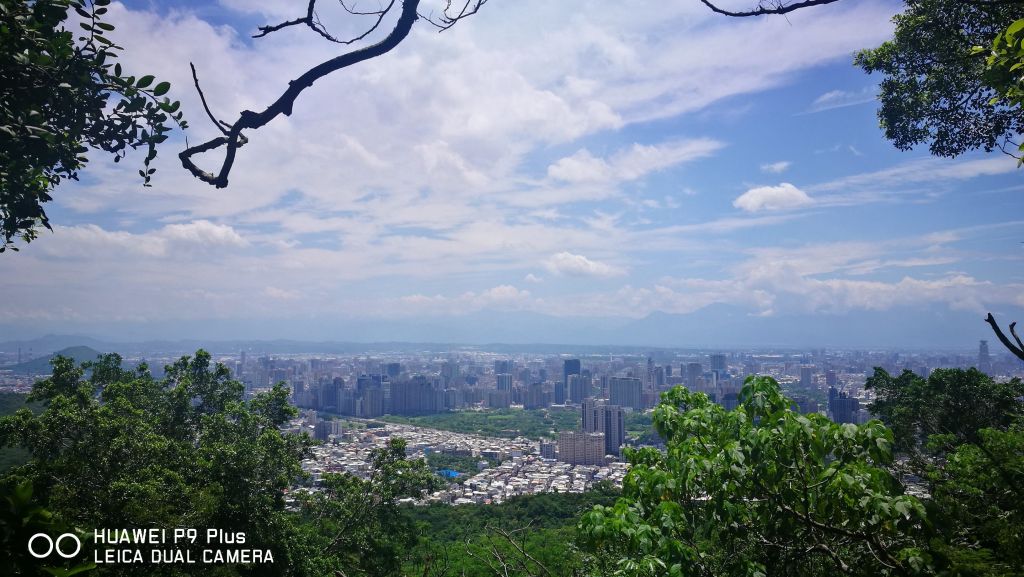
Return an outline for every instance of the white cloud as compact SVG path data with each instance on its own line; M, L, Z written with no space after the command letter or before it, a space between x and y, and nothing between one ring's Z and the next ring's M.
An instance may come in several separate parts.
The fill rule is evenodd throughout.
M868 86L856 91L832 90L822 94L813 101L808 110L808 113L818 112L862 104L875 101L877 92L877 87L873 86Z
M271 286L266 286L263 293L270 298L282 300L295 300L301 298L302 294L298 290L283 289Z
M528 273L523 279L528 282L537 284L538 283L542 283L544 279L532 273Z
M777 186L766 186L751 188L734 200L733 206L748 212L757 212L763 210L782 210L796 208L807 205L813 202L807 194L790 183L783 182Z
M581 149L571 156L562 158L549 166L547 172L549 177L558 180L570 182L603 182L612 178L612 169L604 160L593 156L587 149Z
M722 142L708 138L701 138L651 145L635 143L630 147L617 152L607 159L595 157L588 149L581 149L571 156L562 158L550 165L547 171L549 178L572 183L589 182L629 181L638 179L655 172L684 163L708 157L725 146Z
M779 174L787 170L792 165L792 161L779 161L777 162L762 164L759 169L763 172L774 174Z
M455 297L440 295L429 296L418 294L403 296L397 299L380 301L372 305L380 308L379 312L387 316L406 315L463 315L486 309L507 310L518 310L530 305L531 295L529 291L519 289L511 285L500 285L478 292L468 291Z
M590 259L584 256L565 251L553 255L545 261L545 267L552 273L561 275L587 277L600 277L604 278L618 276L625 274L623 269Z
M231 226L213 223L207 220L199 220L186 224L172 224L165 226L159 234L163 238L174 243L189 243L208 247L223 246L243 247L248 245L247 241L238 234Z

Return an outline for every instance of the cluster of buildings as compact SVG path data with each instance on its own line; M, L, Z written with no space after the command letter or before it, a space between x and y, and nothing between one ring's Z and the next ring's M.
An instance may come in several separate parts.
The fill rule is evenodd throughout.
M600 481L607 481L620 486L626 471L626 464L612 460L601 464L575 465L539 455L539 442L527 439L499 439L403 425L368 422L369 427L331 432L328 437L329 442L314 447L312 456L303 462L303 467L311 476L315 484L327 473L346 472L366 479L371 473L372 450L386 446L391 438L400 437L406 440L406 455L411 458L425 458L432 453L478 458L478 472L450 484L446 488L425 497L422 501L455 504L501 502L513 496L549 492L584 492ZM308 410L301 418L292 421L286 431L294 433L318 431L327 423L341 423L336 420L326 420ZM501 462L498 466L491 466L490 462Z

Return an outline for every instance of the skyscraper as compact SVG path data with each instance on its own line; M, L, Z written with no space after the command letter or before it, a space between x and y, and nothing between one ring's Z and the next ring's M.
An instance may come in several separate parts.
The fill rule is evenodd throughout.
M620 455L621 447L625 440L624 410L619 406L602 404L589 400L583 402L581 410L581 430L586 433L599 432L605 434L605 454Z
M857 413L860 407L858 399L851 397L845 392L841 392L833 387L829 389L829 401L828 410L830 418L837 423L855 423Z
M990 374L992 370L991 358L989 352L987 340L981 340L979 344L979 351L978 356L977 369L983 373Z
M640 410L643 408L642 401L642 385L640 379L627 377L612 377L609 381L609 398L610 404L633 408L635 410Z
M585 388L585 378L581 375L570 374L568 377L568 398L571 402L576 403L582 402L587 395L587 391L583 390L586 388L589 389L589 383Z
M717 353L710 355L711 370L719 372L720 374L724 374L727 369L726 354Z
M686 365L686 387L692 391L697 391L698 382L701 378L703 374L703 369L701 363L695 362L691 362Z
M807 388L811 387L813 380L813 373L814 367L810 365L802 365L800 368L800 383L802 387Z
M581 372L581 363L579 359L565 359L563 365L563 384L566 388L567 391L569 387L569 375L579 375Z

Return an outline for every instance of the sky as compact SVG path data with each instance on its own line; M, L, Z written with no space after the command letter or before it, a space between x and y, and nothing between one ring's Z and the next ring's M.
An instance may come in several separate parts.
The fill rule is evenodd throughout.
M476 14L441 34L421 20L398 49L322 79L300 96L292 113L248 134L225 189L213 189L184 171L176 159L185 142L180 132L163 144L151 189L140 186L141 153L118 164L94 151L80 181L60 185L46 209L55 228L16 253L0 254L0 334L12 340L66 332L122 340L168 338L532 342L673 345L977 346L978 338L991 338L983 315L1024 320L1024 182L1014 160L996 151L940 160L923 149L901 152L885 139L876 116L878 78L853 67L852 54L888 39L900 3L850 0L777 17L734 19L712 14L700 2L492 0ZM256 27L302 16L306 2L297 0L115 1L108 13L126 70L170 81L189 123L188 142L202 142L214 134L192 85L188 62L194 62L213 112L232 121L242 109L262 110L307 68L346 50L299 26L252 40ZM321 20L338 37L366 23L322 3ZM212 154L196 160L209 171L220 164Z

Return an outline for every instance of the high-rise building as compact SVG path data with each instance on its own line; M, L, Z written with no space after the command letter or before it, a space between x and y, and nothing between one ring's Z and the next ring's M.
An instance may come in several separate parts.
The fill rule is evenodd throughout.
M442 387L447 388L454 385L460 376L460 370L457 362L448 360L442 363L441 371Z
M978 360L977 365L978 370L986 374L990 374L992 371L992 367L987 340L981 340L979 344Z
M511 391L512 387L512 375L507 373L496 374L496 389L502 391Z
M385 373L389 378L393 379L399 377L401 373L401 363L394 362L392 363L387 363L385 366Z
M813 383L813 375L814 367L810 365L802 365L800 368L800 385L805 388L810 388Z
M566 359L563 363L563 384L568 390L569 384L569 375L581 375L581 363L579 359Z
M439 406L443 406L443 390L442 395L439 399L431 382L421 375L409 379L391 382L391 413L399 415L408 415L425 414L435 412Z
M524 403L524 409L537 409L547 407L547 401L544 389L543 383L539 382L531 383L527 388Z
M686 365L686 387L692 391L696 391L703 374L703 368L700 362L691 362Z
M487 391L487 405L491 408L509 408L511 401L511 390L499 390Z
M825 374L826 386L831 387L837 387L839 383L837 374L836 370L828 369Z
M513 361L509 360L494 360L494 370L495 374L513 374Z
M553 389L553 400L554 404L559 405L564 405L566 401L566 393L567 387L565 383L561 382L555 382Z
M640 379L628 377L613 377L609 379L609 398L610 404L633 408L635 410L640 410L643 408L642 395L642 385Z
M710 357L711 370L718 373L723 374L726 372L727 368L726 355L721 353L711 354Z
M829 403L828 408L829 416L835 423L857 423L857 414L860 408L858 399L851 397L845 392L841 392L833 387L829 389Z
M660 366L656 366L653 371L653 377L652 384L655 389L659 391L664 390L666 380L665 367Z
M588 433L599 432L605 434L605 454L609 454L619 456L622 445L625 441L624 411L620 406L604 404L589 400L583 402L581 409L581 431Z
M603 433L590 433L570 431L563 431L559 434L558 447L558 460L574 465L598 465L604 463L605 441Z
M574 374L568 376L568 397L571 402L576 403L582 402L589 394L589 378L583 376Z

